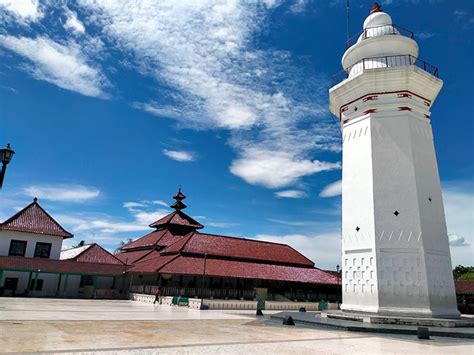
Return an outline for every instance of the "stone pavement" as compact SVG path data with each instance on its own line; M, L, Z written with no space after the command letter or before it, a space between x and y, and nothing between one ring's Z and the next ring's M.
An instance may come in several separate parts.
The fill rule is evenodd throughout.
M294 322L319 327L328 327L355 332L361 332L385 334L396 334L417 335L417 326L374 323L367 323L359 321L353 321L345 319L338 319L322 317L320 312L303 312L305 313L287 311L271 315L271 318L281 320L289 316L293 318ZM428 327L431 336L462 338L474 339L474 327L433 327Z
M261 354L288 354L387 353L473 354L474 342L469 340L442 338L433 338L427 341L420 341L413 336L401 335L394 336L354 333L337 330L316 329L303 326L290 327L282 326L280 321L271 321L267 315L264 319L254 317L253 312L235 311L198 311L175 307L153 305L127 301L0 298L0 352L92 353L125 354L205 354L209 353L230 354L254 353Z

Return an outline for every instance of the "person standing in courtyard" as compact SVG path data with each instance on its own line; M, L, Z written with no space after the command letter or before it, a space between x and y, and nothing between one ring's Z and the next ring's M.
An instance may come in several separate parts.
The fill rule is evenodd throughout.
M156 302L160 302L158 303L161 304L161 290L159 286L155 292L155 299L153 303L156 304Z

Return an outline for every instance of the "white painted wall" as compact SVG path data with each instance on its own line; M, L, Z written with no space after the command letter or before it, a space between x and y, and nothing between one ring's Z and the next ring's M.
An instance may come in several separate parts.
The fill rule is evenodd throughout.
M442 81L414 66L398 67L370 69L331 88L330 93L330 107L333 114L340 116L343 127L342 242L343 288L343 310L375 312L386 314L433 316L458 316L444 211L430 119L430 108L442 86ZM358 225L361 231L354 230ZM411 110L400 109L406 107Z
M62 246L63 238L58 236L51 236L33 233L27 233L3 230L0 230L0 255L4 255L7 256L9 251L11 240L18 240L27 241L27 245L25 257L34 257L35 246L37 242L48 243L52 243L51 250L50 259L59 259Z

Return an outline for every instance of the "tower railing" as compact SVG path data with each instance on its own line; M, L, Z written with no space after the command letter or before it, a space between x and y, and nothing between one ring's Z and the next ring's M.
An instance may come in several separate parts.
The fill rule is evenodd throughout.
M351 78L363 73L366 70L371 69L395 67L406 66L415 66L423 70L436 77L439 77L438 68L430 64L425 61L410 55L396 55L394 56L385 56L365 58L359 61L350 67L343 70L333 75L332 80L332 86L337 84L350 77Z
M346 41L346 49L357 43L359 39L364 40L368 38L381 36L384 35L400 35L414 39L414 33L395 24L389 25L384 25L366 28L359 32L355 35Z

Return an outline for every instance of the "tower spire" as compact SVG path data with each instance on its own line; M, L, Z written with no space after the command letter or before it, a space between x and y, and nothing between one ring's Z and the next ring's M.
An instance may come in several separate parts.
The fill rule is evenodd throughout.
M186 208L187 207L182 201L187 197L181 192L181 188L180 187L178 191L173 197L173 199L177 200L176 201L175 203L170 206L170 207L176 209L174 210L179 211Z

